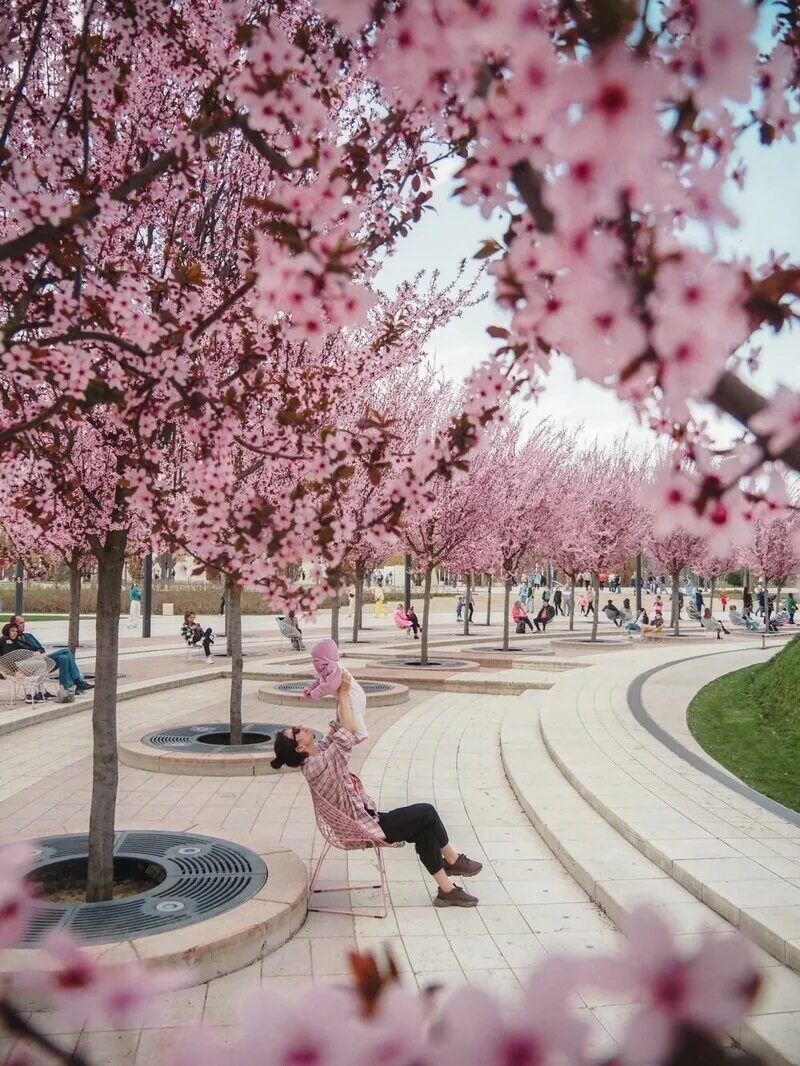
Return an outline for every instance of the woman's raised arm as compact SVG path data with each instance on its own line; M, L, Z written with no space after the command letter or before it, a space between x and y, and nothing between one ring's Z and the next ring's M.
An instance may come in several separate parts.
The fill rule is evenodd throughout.
M342 680L337 693L337 718L345 729L354 735L356 734L358 728L350 697L350 675L346 670L342 670Z

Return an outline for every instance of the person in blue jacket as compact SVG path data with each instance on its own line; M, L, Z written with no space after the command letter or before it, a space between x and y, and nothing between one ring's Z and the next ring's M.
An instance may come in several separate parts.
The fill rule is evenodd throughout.
M76 694L82 694L95 687L86 681L75 660L73 653L67 648L59 648L47 652L42 644L33 634L26 632L25 625L25 620L23 616L12 616L9 623L17 625L20 640L24 645L32 650L46 654L56 663L59 673L59 681L62 688L68 691L75 689Z

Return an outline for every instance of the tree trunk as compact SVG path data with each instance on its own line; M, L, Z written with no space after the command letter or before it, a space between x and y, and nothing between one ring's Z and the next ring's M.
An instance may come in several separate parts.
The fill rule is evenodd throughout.
M337 585L333 598L331 610L331 638L338 646L339 640L339 628L340 602L339 589Z
M356 564L354 586L355 584L355 597L353 605L352 634L352 641L354 644L358 642L359 630L361 623L361 616L363 600L364 572L363 564Z
M713 617L714 606L715 586L716 580L713 576L710 580L710 603L709 605Z
M428 662L428 641L431 593L432 571L433 567L429 566L425 571L422 628L420 640L420 662L424 667Z
M677 570L672 572L672 601L671 622L676 636L680 635L680 612L679 589L679 579L680 571Z
M507 577L505 582L504 597L503 641L503 651L509 651L509 622L510 600L511 592L513 583L511 578Z
M463 635L469 635L469 604L471 596L471 571L466 576L466 581L465 586L466 590L464 611L463 618Z
M227 578L223 586L224 602L224 612L226 645L226 652L227 656L232 657L234 653L234 648L232 634L232 625L231 612L230 593L227 583Z
M230 721L230 745L242 745L242 704L243 668L241 606L242 587L230 578L226 578L228 610L228 638L231 648L231 683L229 713Z
M79 554L77 550L73 548L69 563L69 609L68 632L68 646L74 655L79 644L79 634L81 599L81 588L82 578Z
M492 576L490 573L488 576L487 604L486 624L488 628L491 624L490 620L491 606L492 584Z
M98 584L97 593L95 682L92 720L93 738L92 790L89 825L89 851L86 896L87 903L111 900L113 893L113 854L116 798L118 785L116 710L121 586L127 535L126 530L113 530L106 535L102 548L98 553Z
M594 606L592 624L591 639L592 643L597 641L597 637L599 614L600 593L599 572L592 572L592 577L593 599Z
M570 602L569 625L569 630L574 632L575 602L575 597L576 583L574 571L570 576L571 580L571 593Z

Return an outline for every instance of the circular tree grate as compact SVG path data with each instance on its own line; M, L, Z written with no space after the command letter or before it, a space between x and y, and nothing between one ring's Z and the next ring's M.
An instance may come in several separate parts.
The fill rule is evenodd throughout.
M449 658L451 659L429 659L425 666L423 667L418 658L412 659L394 658L396 659L382 659L378 660L378 664L383 666L400 668L409 667L435 668L456 669L463 669L477 665L469 660Z
M229 724L217 722L197 725L179 726L152 732L142 737L142 743L164 751L178 751L187 753L218 754L228 754L246 751L253 754L271 751L275 736L278 732L287 728L287 724L261 723L248 723L243 725L243 745L232 745L224 740L229 734Z
M275 690L281 693L292 694L299 694L311 683L312 678L305 680L280 682L274 686ZM366 695L374 694L375 695L389 692L394 686L387 683L363 680L359 682Z
M260 857L248 849L227 841L200 835L153 831L124 831L115 835L114 858L136 860L159 867L164 873L163 879L147 892L107 902L70 904L37 902L26 936L18 946L35 948L50 930L57 928L68 932L87 944L119 941L156 934L195 923L232 909L250 898L265 885L268 875L267 867ZM86 834L42 838L37 841L33 871L88 856L88 838Z
M516 644L510 643L508 650L500 646L475 647L474 651L486 653L487 652L496 652L506 654L513 654L515 657L529 655L535 656L550 655L554 652L548 647L534 647L520 646Z

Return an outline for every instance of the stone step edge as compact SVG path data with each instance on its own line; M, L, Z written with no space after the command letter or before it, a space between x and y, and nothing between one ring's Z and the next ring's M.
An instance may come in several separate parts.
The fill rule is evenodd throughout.
M586 893L611 919L618 926L625 912L625 906L591 874L591 860L574 858L569 850L569 843L561 841L556 833L538 813L531 798L517 776L518 771L528 769L525 756L526 744L519 741L520 733L531 726L530 711L521 706L510 709L502 719L500 735L501 758L505 774L511 788L533 826L562 865ZM798 1066L800 1057L787 1057L779 1047L775 1046L757 1024L758 1019L769 1015L754 1015L746 1019L736 1033L731 1034L744 1049L762 1056L769 1066ZM603 817L570 782L557 762L552 761L562 776L565 796L582 798L586 811L595 811L599 820L615 831L621 844L629 847L633 857L642 858L656 866L648 856L644 855L609 823ZM779 967L796 977L795 972L779 960ZM536 729L544 745L542 730ZM552 759L552 754L545 744L548 756ZM797 984L800 991L800 977ZM511 734L506 742L507 733Z
M584 784L567 764L548 737L542 719L541 734L549 756L573 788L599 815L609 825L644 857L664 872L706 906L718 914L784 965L796 972L800 972L800 950L769 925L742 914L741 909L724 896L710 889L698 878L676 868L672 858L631 827L624 818L611 809L599 796Z
M459 679L456 674L448 677L425 675L413 676L403 669L387 669L379 671L354 670L355 676L360 680L385 681L402 685L410 689L436 692L471 693L517 696L529 690L549 691L555 682L542 680L520 681L513 681L469 679ZM255 680L270 683L278 683L285 680L297 680L297 674L272 674L246 669L243 675L244 680Z
M118 687L117 698L118 703L141 696L212 680L217 680L230 676L231 669L229 665L225 667L216 667L197 672L177 674L147 681L130 682ZM90 698L77 700L72 703L56 704L53 700L52 705L43 707L25 718L4 722L0 716L0 736L9 735L38 724L71 716L92 709L93 700Z

